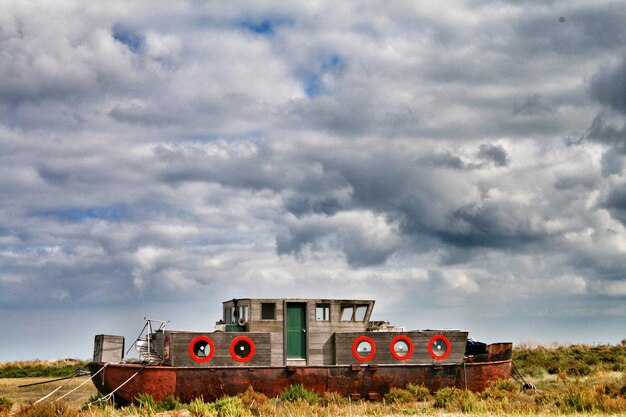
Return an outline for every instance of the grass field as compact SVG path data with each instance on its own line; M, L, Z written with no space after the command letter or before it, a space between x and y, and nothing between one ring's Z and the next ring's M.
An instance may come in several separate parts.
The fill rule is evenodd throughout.
M84 366L84 361L69 360L50 362L33 361L0 364L0 416L33 417L93 417L164 416L181 417L257 416L323 416L476 415L532 416L569 414L582 415L626 415L626 342L618 346L573 346L539 347L521 346L514 349L514 362L526 381L535 385L537 390L522 391L519 384L512 380L498 382L482 394L447 388L432 394L424 387L410 385L403 389L394 389L380 402L354 401L331 394L321 396L296 386L277 398L269 398L250 390L237 396L222 398L213 403L195 401L190 404L180 404L174 397L162 402L156 402L148 396L140 398L138 404L120 409L109 405L94 405L84 410L84 405L95 398L96 391L91 382L86 383L61 401L54 401L89 378L84 377L21 388L17 386L48 380L60 376L72 375L73 370ZM61 386L58 392L39 404L31 404ZM21 378L9 377L17 374L30 376Z
M60 381L47 384L37 385L21 388L18 386L45 381L51 379L46 377L39 377L35 378L0 378L0 395L8 397L15 405L26 404L32 403L47 395L56 388L61 387L57 393L49 398L53 400L73 389L89 378L87 377L77 377L72 380ZM74 407L79 408L88 401L90 397L94 396L97 392L92 382L88 382L64 399L66 403Z

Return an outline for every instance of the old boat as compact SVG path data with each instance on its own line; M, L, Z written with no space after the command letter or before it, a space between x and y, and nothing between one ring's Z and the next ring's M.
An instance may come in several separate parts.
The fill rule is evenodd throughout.
M432 392L448 386L475 391L482 391L495 380L509 378L511 371L512 343L482 344L469 339L466 330L410 330L380 322L370 322L374 300L299 299L233 299L223 303L223 317L211 332L181 331L166 329L164 321L154 330L154 321L147 320L145 330L135 343L140 354L138 359L124 359L124 336L96 335L93 360L89 366L96 389L120 403L133 402L141 392L161 401L171 395L187 402L199 397L208 402L225 395L235 395L250 387L272 398L296 383L319 393L334 392L357 399L379 399L393 387L404 387L409 383L426 385Z

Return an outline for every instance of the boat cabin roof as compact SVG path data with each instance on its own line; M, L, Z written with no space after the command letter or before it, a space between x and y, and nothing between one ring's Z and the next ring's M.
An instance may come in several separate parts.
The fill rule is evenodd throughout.
M288 307L301 305L307 311L314 315L314 320L323 321L340 321L345 322L349 321L367 323L371 316L375 301L362 299L311 299L289 298L242 298L223 301L224 320L227 324L236 323L241 319L245 321L259 319L277 319L277 311L287 311ZM251 310L258 313L250 315Z

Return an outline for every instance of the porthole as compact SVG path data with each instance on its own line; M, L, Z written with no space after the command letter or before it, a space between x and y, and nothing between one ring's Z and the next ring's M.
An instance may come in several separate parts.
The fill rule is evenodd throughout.
M448 339L443 335L436 335L430 339L428 346L429 353L434 359L438 360L442 360L448 357L451 351L451 345Z
M374 356L376 352L376 347L374 341L370 338L366 336L360 336L355 339L353 343L352 348L353 356L358 360L364 362L371 360Z
M189 345L189 352L192 359L197 362L206 362L210 360L213 356L215 352L214 344L212 340L205 336L198 336L191 341Z
M399 335L393 339L390 345L391 353L397 360L405 360L411 357L413 350L413 344L410 338L404 335Z
M254 355L255 351L255 346L253 341L249 337L245 336L237 336L231 343L230 348L230 352L233 359L238 362L246 362L252 359Z

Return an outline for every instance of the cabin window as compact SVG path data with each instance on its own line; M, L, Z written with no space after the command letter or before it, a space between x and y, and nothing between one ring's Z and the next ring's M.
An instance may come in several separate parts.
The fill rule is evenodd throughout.
M355 316L355 321L363 322L365 319L368 307L367 305L358 305L357 307L356 305Z
M232 307L228 307L224 309L224 322L227 324L233 324L236 322L235 317L235 309Z
M238 320L242 320L246 322L249 320L249 308L248 304L243 306L238 306L237 310L233 307L228 307L224 308L224 322L227 324L238 324Z
M238 319L242 319L247 322L249 319L249 306L245 305L243 306L239 306L238 309Z
M326 304L317 304L316 307L316 320L319 321L329 321L330 319L330 305Z
M275 303L262 303L261 308L261 319L264 320L275 320Z
M356 321L361 322L365 321L365 320L369 306L367 305L345 305L341 307L341 321Z
M352 321L354 308L353 306L343 306L341 310L341 321Z

